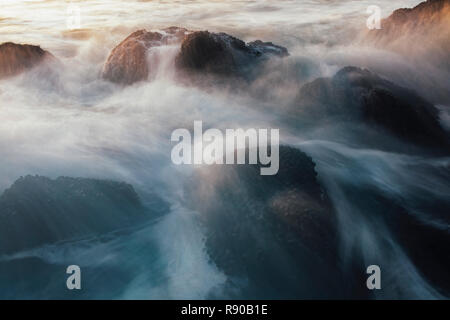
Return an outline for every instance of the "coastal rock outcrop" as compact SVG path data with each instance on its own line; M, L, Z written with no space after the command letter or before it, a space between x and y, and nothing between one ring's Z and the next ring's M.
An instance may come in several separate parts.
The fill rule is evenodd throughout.
M396 10L387 18L381 21L381 29L374 29L369 31L364 40L365 43L371 44L379 48L385 48L402 54L409 57L417 57L425 59L429 63L450 70L450 28L450 0L430 0L422 2L413 8L403 8Z
M9 253L75 237L110 231L128 226L134 221L142 220L147 214L137 194L131 185L121 182L91 179L62 177L53 180L42 176L26 176L19 179L0 196L0 253Z
M159 46L173 42L179 42L185 35L188 31L182 28L171 27L159 32L150 32L145 30L141 30L134 32L113 49L103 67L102 74L103 78L113 82L127 85L147 79L151 68L147 60L147 53L150 48Z
M448 150L450 144L448 135L439 123L439 111L430 103L411 90L399 86L365 69L354 67L345 67L339 71L331 78L319 78L303 86L299 91L294 112L306 114L313 119L327 118L329 122L337 119L361 121L382 128L401 139L418 145L438 149L443 148Z
M133 33L124 40L116 47L111 52L104 66L102 73L102 77L113 82L125 84L131 84L138 81L144 80L148 77L149 71L149 67L147 63L147 51L150 46L159 46L162 38L162 34L155 32L148 32L144 30L140 30Z
M147 79L152 68L157 66L150 66L147 57L148 51L152 48L170 44L180 44L180 50L175 59L175 67L184 73L190 75L197 74L219 76L235 76L243 78L250 77L252 70L256 64L272 57L283 57L288 55L287 49L269 42L263 42L259 40L248 43L224 33L211 33L207 31L199 31L195 32L176 27L170 27L157 32L149 32L145 30L140 30L133 33L112 50L102 70L102 77L113 82L127 85Z
M0 45L0 79L17 75L38 65L46 61L53 60L55 59L53 55L39 46L37 46L26 44L18 44L10 42L7 42Z
M271 57L283 57L288 56L288 52L286 48L274 44L270 42L263 42L259 40L247 44L243 41L225 33L211 33L207 31L200 31L189 34L183 41L180 52L176 58L176 65L179 69L191 72L199 72L203 74L211 74L225 76L233 76L246 77L251 73L251 69L255 64Z
M260 165L213 165L198 169L189 186L196 182L202 181L198 188L189 187L188 193L191 200L191 207L200 213L200 219L205 227L207 251L214 263L229 276L249 279L245 289L251 297L264 298L264 292L270 292L269 296L273 297L274 292L278 292L279 297L290 298L301 296L321 296L325 291L321 292L320 288L328 282L322 277L329 273L322 269L332 268L336 266L336 217L326 193L322 188L318 180L315 165L311 158L296 148L280 145L280 169L275 176L260 176ZM327 293L334 292L335 280L329 279Z

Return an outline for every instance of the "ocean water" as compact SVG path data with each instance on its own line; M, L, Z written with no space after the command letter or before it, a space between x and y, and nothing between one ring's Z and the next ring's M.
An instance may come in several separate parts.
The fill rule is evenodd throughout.
M175 128L191 127L194 120L203 120L206 126L220 128L250 127L265 128L280 127L282 142L297 146L314 159L320 180L327 190L338 214L342 257L350 261L353 250L363 253L365 261L381 261L396 272L389 273L385 289L377 298L442 298L443 294L421 274L390 232L370 217L378 213L367 204L355 202L373 189L403 204L423 220L441 229L448 230L448 220L434 216L425 199L431 199L443 207L448 205L450 159L398 153L361 147L347 135L348 129L341 125L316 128L313 132L289 128L280 121L280 115L294 97L300 85L321 76L330 76L346 64L367 67L399 83L420 91L420 82L415 81L423 68L396 54L360 46L353 40L366 30L367 10L368 5L379 5L383 18L399 7L412 7L421 1L336 1L332 0L240 1L38 1L0 1L0 41L36 44L53 53L61 62L56 69L45 75L36 70L8 79L0 80L0 191L6 190L20 175L37 174L54 178L60 176L87 177L125 181L134 186L145 204L151 206L151 194L157 194L170 205L166 214L134 229L110 235L73 240L0 257L6 272L0 279L0 298L69 298L155 299L164 298L192 299L241 297L238 284L231 295L227 287L230 279L208 257L199 213L184 206L185 181L196 168L172 165L170 135ZM178 46L159 47L150 53L149 61L160 61L152 71L152 80L123 88L100 79L101 68L112 48L133 31L140 29L155 30L170 26L185 27L192 30L224 31L247 41L259 39L288 47L290 57L276 66L258 84L261 90L271 92L269 97L256 97L215 88L203 89L176 82L173 62ZM65 291L65 266L78 263L86 275L84 290L78 294ZM80 28L70 29L71 13L80 11ZM30 263L34 263L33 269L19 268L23 274L11 273L15 266ZM440 80L450 77L443 70L427 76ZM448 127L448 107L442 104L442 122ZM198 188L209 181L199 181L191 188ZM278 297L277 293L268 291L267 297ZM299 298L311 297L306 293Z

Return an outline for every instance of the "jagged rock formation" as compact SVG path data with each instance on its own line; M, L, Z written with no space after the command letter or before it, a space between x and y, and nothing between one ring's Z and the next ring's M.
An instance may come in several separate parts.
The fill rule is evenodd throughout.
M151 68L148 63L147 58L147 53L150 48L159 46L173 42L179 42L185 35L188 31L182 28L171 27L159 32L149 32L145 30L140 30L133 33L112 50L103 68L102 75L103 78L113 82L127 85L147 79Z
M410 34L419 33L424 35L436 28L443 28L440 32L448 32L448 28L444 28L449 26L450 2L449 0L429 0L423 2L412 8L403 8L395 10L388 18L382 20L381 29L374 29L371 33L372 36L378 37L379 40L385 41L390 40L387 38L391 36L391 40Z
M0 44L0 79L3 78L17 75L38 65L47 60L52 60L54 59L53 55L38 46L23 44L18 44L10 42Z
M450 0L429 0L419 4L413 8L404 8L396 10L387 18L381 21L381 29L370 30L364 41L375 46L389 49L403 54L409 57L417 57L424 58L427 62L435 65L439 67L444 67L450 70Z
M259 40L246 44L241 40L224 33L211 33L207 31L192 32L182 28L171 27L158 32L148 32L144 30L136 31L114 48L105 63L102 74L103 78L113 82L127 85L147 79L151 68L147 60L148 49L172 43L181 43L180 51L175 60L175 64L178 69L189 74L195 73L228 76L248 77L254 65L272 56L283 57L289 55L286 49L268 42L263 42Z
M283 57L287 56L288 52L286 48L275 45L270 42L263 42L259 40L247 44L241 40L224 33L211 33L207 31L199 31L188 35L182 43L180 52L176 58L176 64L178 68L190 72L199 72L203 74L211 74L225 76L236 76L245 77L251 72L251 68L257 63L272 56Z
M0 253L12 252L62 240L67 240L74 237L109 231L125 227L147 216L138 196L131 185L121 182L78 178L60 177L54 180L40 176L26 176L19 179L0 196Z
M360 121L382 128L399 138L418 145L437 149L442 148L449 150L449 137L441 126L438 119L438 110L431 104L410 90L396 85L390 81L386 80L367 70L354 67L346 67L337 72L333 78L320 78L303 86L298 95L294 112L307 114L312 120L325 119L330 122L338 119Z

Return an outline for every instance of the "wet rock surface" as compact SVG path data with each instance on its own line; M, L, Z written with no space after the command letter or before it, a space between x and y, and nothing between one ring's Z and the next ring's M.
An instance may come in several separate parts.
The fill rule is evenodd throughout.
M66 240L76 237L111 231L125 227L148 216L147 212L141 203L137 194L131 185L121 182L91 179L60 177L54 180L40 176L27 176L19 179L0 196L0 253L8 253L62 240Z
M251 69L255 64L271 57L283 57L288 56L288 52L286 48L275 45L270 42L263 42L259 40L247 44L243 41L227 34L223 33L211 33L207 31L199 31L188 35L182 43L180 52L176 58L176 66L183 70L225 76L233 76L246 77L251 73Z
M189 76L196 75L231 76L243 78L250 78L257 64L271 57L284 57L288 55L287 49L269 42L263 42L259 40L248 43L224 33L211 33L207 31L199 31L195 32L182 28L170 27L157 32L149 32L145 30L140 30L133 33L112 50L103 68L102 77L113 82L127 85L147 79L152 68L149 64L147 58L148 51L152 48L170 44L180 44L180 50L175 59L175 65L178 70Z
M280 149L280 170L276 176L260 176L260 165L213 165L202 169L193 177L193 181L208 181L207 185L191 188L188 192L192 201L191 206L200 213L201 220L206 230L206 247L212 261L232 279L247 279L248 283L245 287L251 297L264 298L264 292L277 292L280 298L303 296L318 297L328 294L332 296L335 291L339 277L328 279L326 270L337 266L336 243L336 218L327 195L318 181L314 161L300 150L283 145ZM327 293L321 290L325 283L324 276L329 280Z
M310 83L306 84L301 88L296 101L296 112L310 115L314 121L324 118L334 120L339 119L354 121L362 120L366 123L381 128L403 140L418 145L437 149L442 148L448 151L449 145L449 137L439 122L439 111L430 103L411 90L399 86L365 69L354 67L344 67L331 78L319 78Z
M159 32L151 32L144 30L140 30L133 33L112 50L103 68L102 73L103 78L116 83L128 85L140 81L147 80L151 67L147 60L147 53L150 48L181 41L188 31L186 29L174 27L170 27Z
M144 80L148 77L149 71L149 67L147 63L147 50L152 46L159 46L162 38L161 34L152 32L148 32L144 30L134 32L116 47L112 51L107 60L103 68L102 77L113 82L125 84L131 84L135 82Z
M10 42L0 44L0 79L17 75L38 65L46 61L53 60L55 59L52 54L38 46L23 44L18 44Z

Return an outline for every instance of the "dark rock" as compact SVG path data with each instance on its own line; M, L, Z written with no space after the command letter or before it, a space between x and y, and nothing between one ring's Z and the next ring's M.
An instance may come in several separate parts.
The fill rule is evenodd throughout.
M336 218L326 193L320 186L312 159L298 149L285 146L280 146L280 170L275 176L260 176L260 165L213 165L200 169L189 184L188 190L191 207L199 212L206 231L206 242L207 250L213 262L230 277L244 278L250 281L244 290L251 298L274 298L323 297L335 293L339 270L334 269L334 279L329 279L330 271L325 269L337 267L336 230ZM346 288L340 288L341 293ZM198 188L191 187L199 184Z
M44 61L55 60L54 56L48 52L37 46L25 44L19 44L8 42L0 45L0 78L8 77L17 75L38 65L44 62Z
M19 179L0 196L0 253L12 252L62 240L67 240L75 237L105 232L125 227L147 216L138 196L131 185L113 181L77 178L61 177L54 180L40 176L26 176Z
M271 42L262 42L261 40L258 40L248 43L248 47L253 51L257 53L255 54L259 56L262 55L271 55L281 57L285 57L289 55L288 51L286 48L276 45Z
M255 64L274 56L279 57L284 57L288 55L287 49L273 44L269 42L255 41L248 44L239 39L224 33L211 33L207 31L200 31L189 34L183 41L180 52L176 58L176 65L179 69L191 72L198 72L204 74L210 74L224 76L232 76L247 77L252 70Z
M301 114L303 113L317 120L326 118L330 121L334 121L338 118L348 120L362 121L383 129L401 139L422 146L434 148L449 148L449 137L440 125L438 117L439 112L433 105L410 90L396 85L390 81L386 80L367 70L354 67L346 67L337 72L333 78L320 78L303 86L300 91L296 101L296 111Z

